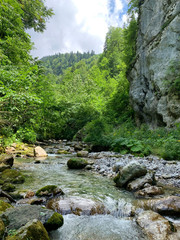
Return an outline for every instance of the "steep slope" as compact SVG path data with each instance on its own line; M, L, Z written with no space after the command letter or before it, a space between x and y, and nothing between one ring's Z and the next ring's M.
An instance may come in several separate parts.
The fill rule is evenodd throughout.
M136 114L137 123L145 122L153 127L162 126L172 127L175 123L180 122L180 0L146 0L144 1L140 1L139 28L137 42L137 55L135 63L129 75L130 85L130 95L132 104Z

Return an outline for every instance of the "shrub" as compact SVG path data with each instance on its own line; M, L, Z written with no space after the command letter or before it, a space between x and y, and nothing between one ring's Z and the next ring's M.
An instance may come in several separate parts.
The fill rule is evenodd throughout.
M35 134L34 130L27 128L21 128L17 131L16 135L21 141L29 143L35 143L36 141L36 132Z

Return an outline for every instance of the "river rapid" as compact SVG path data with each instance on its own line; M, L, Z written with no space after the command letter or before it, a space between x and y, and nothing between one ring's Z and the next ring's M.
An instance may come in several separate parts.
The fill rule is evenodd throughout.
M19 168L27 178L24 184L18 186L18 191L23 192L27 192L28 190L37 191L38 189L47 185L56 185L62 189L65 195L55 199L56 203L62 204L62 200L71 202L75 201L79 206L91 204L91 202L96 202L103 205L105 210L102 215L101 213L92 215L87 211L85 211L80 214L74 214L67 211L65 212L60 212L57 207L54 211L58 211L64 216L64 224L62 227L55 231L50 232L50 239L55 240L135 240L147 239L136 222L133 212L141 211L142 209L138 207L138 201L131 192L118 188L115 185L112 178L93 170L69 170L67 166L67 162L71 157L76 156L76 152L72 152L68 154L56 154L51 152L55 152L59 148L61 149L65 146L60 144L58 146L52 145L45 148L48 153L48 157L39 161L32 158L25 159L21 158L16 158L15 163L15 167ZM92 152L87 160L91 162L94 160ZM18 204L22 204L21 200ZM94 168L97 168L96 164Z

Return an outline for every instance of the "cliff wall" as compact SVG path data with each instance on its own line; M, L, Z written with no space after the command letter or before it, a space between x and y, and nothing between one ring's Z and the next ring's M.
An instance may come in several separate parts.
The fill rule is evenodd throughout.
M176 123L180 122L180 0L146 0L141 2L139 17L139 28L137 40L137 51L136 60L132 69L129 75L130 85L130 95L132 104L136 114L137 123L145 122L153 127L162 126L166 126L171 127Z

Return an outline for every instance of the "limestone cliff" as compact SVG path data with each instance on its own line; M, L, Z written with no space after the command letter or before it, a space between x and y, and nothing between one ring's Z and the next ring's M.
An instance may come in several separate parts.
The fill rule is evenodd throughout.
M153 127L160 126L173 126L175 122L180 122L180 89L176 86L180 86L180 0L145 0L141 2L139 17L139 28L137 40L137 56L133 67L129 75L130 85L130 95L132 104L136 114L136 118L138 122L145 122L149 124Z

